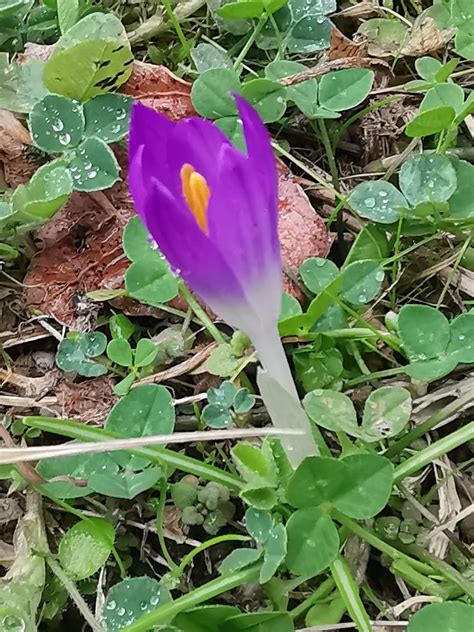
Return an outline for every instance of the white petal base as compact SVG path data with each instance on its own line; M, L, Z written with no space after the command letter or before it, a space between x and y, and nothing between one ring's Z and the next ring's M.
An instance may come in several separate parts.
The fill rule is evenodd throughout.
M276 330L263 338L253 341L264 369L258 372L257 381L261 394L274 426L280 429L289 429L302 431L302 435L280 437L292 467L297 467L305 457L318 454L318 450L312 434L310 422L300 402L291 371L280 339Z
M307 416L299 400L289 393L272 377L265 370L259 369L257 376L257 383L264 402L272 421L273 426L278 429L290 429L302 432L294 436L284 435L279 438L291 464L295 469L306 457L317 455L318 451L312 435Z

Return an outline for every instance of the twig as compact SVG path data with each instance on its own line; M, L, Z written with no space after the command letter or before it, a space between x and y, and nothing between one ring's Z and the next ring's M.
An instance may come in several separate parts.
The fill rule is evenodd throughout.
M19 448L0 448L0 464L21 463L43 459L55 458L80 454L87 454L138 448L147 446L205 441L218 441L269 436L292 436L305 434L299 431L290 429L279 429L270 427L268 428L234 429L176 433L176 434L124 439L112 439L98 442L68 443L60 445Z
M82 615L94 632L104 632L103 628L95 618L84 599L72 580L67 575L58 562L50 555L46 556L46 560L51 570L56 576L60 582L64 587Z
M189 372L198 367L204 362L217 345L217 343L211 343L183 362L170 368L144 378L135 383L131 388L135 388L143 384L158 383L174 378L178 377Z
M30 465L17 460L9 462L17 467L18 470L25 480L34 485L46 483L44 478L36 472L36 470ZM0 436L9 448L0 448L0 455L5 450L9 450L18 452L24 449L22 448L18 448L5 427L0 422Z
M361 67L371 67L375 65L383 65L388 67L388 64L379 60L375 60L371 58L348 57L346 58L329 61L313 68L310 68L301 72L284 78L280 80L281 85L289 86L304 82L305 81L319 77L330 72L348 68Z

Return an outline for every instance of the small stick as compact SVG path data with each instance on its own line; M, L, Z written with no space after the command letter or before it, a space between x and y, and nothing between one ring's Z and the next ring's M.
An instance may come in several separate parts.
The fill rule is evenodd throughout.
M291 435L300 435L305 434L297 430L270 428L258 429L245 429L186 432L173 434L124 439L113 439L96 442L86 442L80 443L73 442L60 445L19 448L0 448L0 464L21 463L43 459L48 459L81 454L99 453L106 451L113 451L165 444L175 444L199 441L208 441L231 440L255 437Z

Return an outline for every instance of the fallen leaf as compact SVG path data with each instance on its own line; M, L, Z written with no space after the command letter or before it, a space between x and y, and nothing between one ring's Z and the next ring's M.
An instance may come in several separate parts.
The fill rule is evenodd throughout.
M78 383L73 383L63 379L55 391L60 409L60 415L65 418L74 419L80 422L91 425L102 425L113 406L119 399L113 392L114 381L107 376L102 376L92 380L88 380Z
M146 105L153 108L172 119L176 120L192 116L196 114L191 102L190 96L192 84L177 77L164 66L135 61L134 62L132 75L123 87L123 92L139 100Z
M337 27L333 25L331 33L331 38L330 47L328 53L328 58L331 60L342 59L350 57L359 58L361 59L367 56L368 48L368 43L364 40L358 43L353 41L344 35Z
M452 38L454 32L453 29L441 29L433 18L428 15L422 14L416 19L408 38L405 42L401 51L403 55L417 57L430 54L445 46L448 41Z
M278 161L279 183L279 209L280 213L279 222L279 232L284 265L292 270L294 275L298 274L299 269L304 260L310 257L326 257L332 244L332 239L323 222L312 206L302 187L298 184L288 168L282 163ZM289 292L301 299L300 289L287 276L284 281L285 291Z

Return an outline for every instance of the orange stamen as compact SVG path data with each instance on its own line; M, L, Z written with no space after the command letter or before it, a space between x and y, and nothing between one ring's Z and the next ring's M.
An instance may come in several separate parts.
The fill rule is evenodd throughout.
M195 218L198 225L205 234L208 234L207 213L208 204L211 192L204 177L200 173L196 172L193 166L189 164L184 164L180 172L183 195L191 212Z

